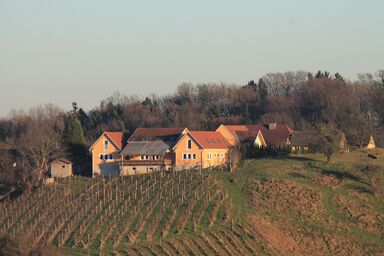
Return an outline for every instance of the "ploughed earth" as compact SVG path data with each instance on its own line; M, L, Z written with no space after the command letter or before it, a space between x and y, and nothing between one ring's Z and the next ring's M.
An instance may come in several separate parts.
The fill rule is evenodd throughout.
M241 213L261 242L265 244L271 254L282 255L384 255L384 156L383 151L375 150L379 160L370 160L364 151L354 152L338 156L333 164L326 164L320 155L312 155L290 159L246 160L239 169L240 177L236 177L236 172L230 176L231 183L239 185L237 192L242 194L245 198L241 204L245 210Z

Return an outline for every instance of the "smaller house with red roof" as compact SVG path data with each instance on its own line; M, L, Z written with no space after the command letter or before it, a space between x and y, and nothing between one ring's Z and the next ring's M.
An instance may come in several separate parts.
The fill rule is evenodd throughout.
M89 149L92 154L92 171L93 175L111 176L115 176L119 175L119 168L120 152L126 144L126 139L127 133L121 132L104 132Z
M290 138L295 131L286 124L269 123L271 124L257 125L222 125L218 127L216 131L220 132L233 146L246 143L254 143L255 146L262 147L280 148L290 146Z

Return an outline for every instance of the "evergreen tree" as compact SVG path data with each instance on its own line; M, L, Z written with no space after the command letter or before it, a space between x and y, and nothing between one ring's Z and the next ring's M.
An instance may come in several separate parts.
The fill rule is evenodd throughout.
M74 144L85 145L86 143L85 137L83 131L80 121L77 116L76 114L70 114L66 117L65 121L64 140L65 144Z
M66 117L65 122L64 137L64 141L68 148L71 156L71 160L75 163L74 169L77 174L88 175L83 171L87 170L87 152L86 141L80 121L76 113L72 112Z

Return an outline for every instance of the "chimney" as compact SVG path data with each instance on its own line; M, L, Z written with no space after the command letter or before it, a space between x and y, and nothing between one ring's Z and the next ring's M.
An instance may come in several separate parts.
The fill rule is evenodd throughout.
M268 125L268 129L271 130L272 130L276 129L277 123L269 123Z

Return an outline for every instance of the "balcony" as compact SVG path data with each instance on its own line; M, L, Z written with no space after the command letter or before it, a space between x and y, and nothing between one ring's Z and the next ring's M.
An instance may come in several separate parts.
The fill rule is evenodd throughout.
M120 166L164 166L168 166L172 165L172 161L170 160L121 160L117 162L119 162Z

